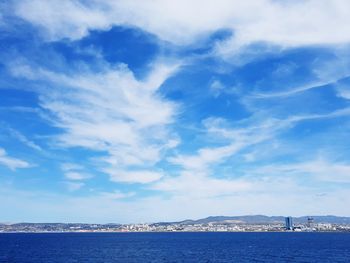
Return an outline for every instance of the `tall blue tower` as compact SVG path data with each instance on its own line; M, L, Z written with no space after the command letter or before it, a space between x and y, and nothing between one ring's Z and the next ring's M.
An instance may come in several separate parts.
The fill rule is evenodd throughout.
M285 220L285 224L286 230L293 230L293 224L292 217L286 217Z

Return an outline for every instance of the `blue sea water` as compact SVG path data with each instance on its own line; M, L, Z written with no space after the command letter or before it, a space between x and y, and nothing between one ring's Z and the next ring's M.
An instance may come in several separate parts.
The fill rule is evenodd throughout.
M350 262L350 233L221 233L212 233L57 233L35 234L0 234L0 263L88 263L137 262L238 262Z

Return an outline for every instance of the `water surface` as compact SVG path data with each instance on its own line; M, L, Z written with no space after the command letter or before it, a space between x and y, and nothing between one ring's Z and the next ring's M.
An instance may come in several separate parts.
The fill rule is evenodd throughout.
M0 263L74 263L78 262L87 263L138 262L350 262L350 233L217 233L61 233L27 234L18 233L14 234L0 234Z

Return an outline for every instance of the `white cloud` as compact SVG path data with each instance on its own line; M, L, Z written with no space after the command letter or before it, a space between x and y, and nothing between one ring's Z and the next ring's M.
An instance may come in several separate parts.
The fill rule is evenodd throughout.
M63 170L65 179L73 181L81 181L89 179L93 177L93 175L84 171L84 167L78 164L70 163L63 163L61 166L62 172ZM83 186L82 184L81 187Z
M178 155L173 157L169 157L168 161L174 164L179 165L188 170L200 170L202 171L213 165L221 162L231 156L248 147L265 141L273 138L282 131L294 125L298 122L310 119L326 117L335 117L332 115L350 114L347 110L346 112L334 112L331 116L326 115L294 116L284 119L276 119L272 118L266 119L260 121L255 119L253 115L250 119L243 120L245 122L239 123L240 127L229 127L224 119L218 118L209 118L203 121L203 123L206 129L208 136L213 136L218 141L224 141L224 145L221 146L205 147L199 149L195 155Z
M109 27L109 22L107 16L104 16L102 10L96 9L96 10L88 8L78 1L69 1L65 0L61 1L45 1L36 0L32 1L22 1L16 3L16 13L21 17L47 30L48 35L53 39L64 37L67 37L73 39L78 39L86 35L90 29L104 29Z
M83 166L78 164L72 163L64 163L61 165L61 169L66 172L69 171L79 170L83 170L84 168Z
M210 88L210 90L214 97L218 97L226 88L220 81L216 80L215 80L211 83Z
M240 143L227 145L227 146L207 148L202 148L198 150L197 154L193 155L180 155L173 157L168 157L168 161L174 164L180 165L186 169L195 170L205 170L209 166L221 161L226 158L230 156L236 152L241 149L244 144L239 142Z
M110 170L108 173L110 174L111 178L111 180L116 182L135 183L142 183L144 184L153 182L158 180L163 177L163 173L154 171L146 170L136 170L120 171L113 169L106 169L107 171Z
M43 151L41 147L39 145L32 141L28 139L28 138L18 131L11 128L8 128L8 129L12 136L16 138L21 142L31 148L38 151Z
M84 180L88 179L92 177L92 175L86 173L71 171L69 172L67 172L64 174L66 179L71 180L75 180L77 181Z
M343 84L339 84L337 85L336 86L337 94L338 96L343 98L348 99L350 100L350 85Z
M112 180L146 183L155 180L160 175L145 171L144 176L131 172L129 177L123 172L122 176L116 176L121 170L126 171L129 166L141 166L142 173L145 165L152 165L160 160L163 151L176 146L178 139L169 132L167 126L172 123L175 116L176 105L160 96L157 92L164 81L175 73L180 64L166 64L158 62L153 65L153 69L144 80L138 80L125 65L121 65L117 68L105 68L103 72L93 73L88 71L80 72L70 75L55 73L42 68L34 69L27 65L14 63L11 69L14 75L34 80L46 81L51 86L51 90L41 90L40 105L52 114L51 120L54 125L64 130L64 133L56 137L58 144L65 147L82 147L95 151L106 152L107 154L95 160L106 166Z
M240 127L228 127L227 123L224 119L218 118L209 118L203 121L203 124L209 137L215 137L215 141L223 141L223 146L201 147L196 154L190 155L178 155L168 158L168 161L172 163L180 166L187 170L205 171L211 166L219 163L223 161L247 147L264 141L273 138L277 132L286 127L290 124L290 121L284 121L276 119L268 119L258 123L254 120L246 120L247 122L244 126L244 128Z
M283 122L288 123L293 123L301 121L305 121L315 119L323 119L332 118L345 117L350 115L350 107L346 107L344 108L327 113L323 114L314 114L290 116Z
M235 31L233 37L217 46L217 50L221 55L230 54L251 43L264 42L285 47L290 47L304 45L323 45L348 43L350 39L348 32L350 23L350 3L346 0L322 1L317 0L284 2L267 0L257 1L220 0L212 1L187 1L183 0L175 1L168 0L146 1L131 0L127 1L113 1L109 0L91 1L54 0L50 1L38 0L27 0L15 2L15 13L20 17L44 29L50 39L66 38L77 39L86 35L91 29L107 29L113 25L130 26L135 26L152 33L165 40L180 44L192 43L202 36L214 31L225 28Z
M8 156L6 152L3 148L0 148L0 164L5 166L12 170L15 170L19 168L28 168L31 166L28 162L12 157Z
M233 128L225 127L226 123L224 119L210 118L203 122L209 137L214 136L215 138L225 142L223 146L204 147L199 149L196 154L190 155L178 155L168 158L168 162L181 166L181 171L178 176L166 177L154 184L151 188L172 193L176 195L185 195L204 198L219 196L232 195L254 189L252 182L238 178L236 174L222 174L214 173L215 169L215 165L220 164L247 147L263 142L274 137L277 131L283 128L285 125L278 124L278 120L268 120L263 123L256 125L252 125L247 128Z
M300 93L313 89L319 88L336 83L337 80L328 80L326 81L318 81L308 84L297 87L295 87L289 90L283 91L274 92L266 93L257 93L253 94L249 97L259 99L279 98L287 97L299 94Z
M322 1L313 0L309 1L290 1L286 3L274 1L248 1L249 3L258 2L255 7L259 12L259 16L254 12L245 12L240 18L234 28L236 29L234 37L223 43L218 46L218 52L223 55L227 54L231 54L243 47L252 43L267 43L284 47L293 47L309 45L334 45L348 43L350 40L349 36L343 35L349 30L350 4L347 0L327 1Z
M283 98L293 96L310 90L322 88L328 86L335 86L340 96L342 91L343 91L342 86L344 85L338 84L350 76L350 61L348 58L350 53L348 48L339 48L334 50L334 58L325 61L321 60L317 60L312 63L310 67L312 71L313 75L313 79L304 84L300 85L293 85L293 83L283 84L287 86L292 86L287 89L285 87L281 87L279 91L271 92L265 92L255 93L249 96L251 98L260 99L279 98Z
M224 119L212 118L206 119L203 123L207 131L209 137L213 135L216 141L221 141L224 145L220 146L204 147L199 149L196 154L189 155L181 154L168 158L169 162L181 167L180 175L172 177L165 177L153 186L154 189L180 194L191 194L199 196L213 196L229 194L235 194L243 191L262 188L267 190L266 184L259 181L260 179L246 177L238 178L246 173L236 174L233 172L230 174L217 174L215 166L224 162L251 146L256 146L261 143L271 141L271 147L273 147L273 141L284 131L293 127L300 122L317 119L334 118L346 116L350 116L350 108L345 108L340 110L335 111L325 114L315 114L290 116L284 119L275 119L271 118L260 121L253 117L239 124L245 128L237 127L230 127ZM260 174L268 173L266 167L258 168ZM347 171L345 167L333 166L334 170ZM250 161L255 157L242 155ZM325 169L327 165L323 165L318 171ZM247 173L252 172L248 170Z

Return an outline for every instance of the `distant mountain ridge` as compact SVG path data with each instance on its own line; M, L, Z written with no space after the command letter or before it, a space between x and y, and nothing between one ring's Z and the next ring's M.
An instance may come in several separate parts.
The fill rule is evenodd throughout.
M254 215L245 215L243 216L209 216L209 217L196 220L191 220L191 219L175 222L160 222L156 224L179 224L186 225L197 224L220 223L225 223L248 224L254 224L265 223L269 224L276 223L285 223L285 216L276 216ZM306 223L308 218L308 217L312 217L315 223L319 223L342 224L350 224L350 217L344 217L329 215L324 216L305 216L297 217L293 217L293 223Z
M204 218L195 220L189 219L181 221L169 222L160 222L152 223L152 225L164 225L179 224L183 225L204 224L214 223L227 224L273 224L280 223L284 224L285 220L285 216L277 216L255 215L244 215L242 216L211 216ZM292 217L294 223L298 224L307 222L308 217L312 217L314 219L314 223L344 224L350 224L350 217L335 216L333 215L318 216L314 215L316 216L311 216ZM94 223L29 223L25 222L17 223L4 222L0 222L0 226L12 225L23 226L29 226L27 225L36 226L62 226L64 225L69 227L82 226L87 227L95 225L101 225L113 227L123 225L118 223L108 223L104 224Z

